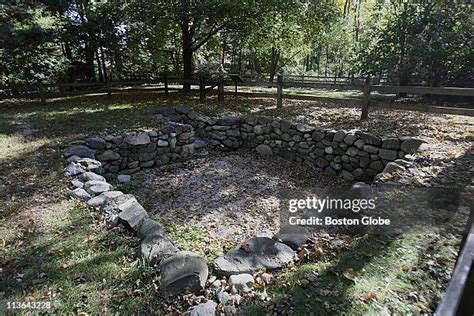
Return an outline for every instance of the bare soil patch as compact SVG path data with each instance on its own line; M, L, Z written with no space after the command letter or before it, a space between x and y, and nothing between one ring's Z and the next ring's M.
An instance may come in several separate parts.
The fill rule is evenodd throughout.
M179 225L186 228L205 228L208 234L206 242L222 245L230 243L234 245L253 236L272 236L280 227L279 205L283 190L287 189L304 191L315 196L324 196L336 187L346 186L350 188L350 183L344 181L340 178L324 174L319 174L304 164L296 164L277 158L261 158L252 152L240 151L233 153L212 152L208 157L151 170L144 177L142 187L132 191L140 201L152 206L149 210L170 226Z

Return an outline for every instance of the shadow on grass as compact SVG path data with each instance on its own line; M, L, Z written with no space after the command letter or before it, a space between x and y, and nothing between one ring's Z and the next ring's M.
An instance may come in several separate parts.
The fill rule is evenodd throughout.
M379 314L383 312L398 314L417 314L422 312L433 313L436 308L450 279L456 259L456 250L464 233L464 239L468 231L464 227L470 228L469 218L472 222L472 190L469 182L462 182L449 186L450 196L438 196L439 191L433 190L434 195L426 197L430 208L437 214L438 209L448 210L448 216L437 222L437 226L429 227L428 232L413 231L409 230L399 234L371 234L358 237L357 243L333 256L328 255L319 261L305 263L299 266L295 272L283 272L282 277L275 286L269 288L270 300L266 302L261 302L255 299L248 302L244 308L249 314L265 314L269 312L303 314L326 315ZM469 149L465 154L459 157L445 172L462 172L456 164L468 164L474 157ZM316 272L317 277L306 285L301 283L306 278ZM431 181L438 182L436 175Z
M115 230L109 230L98 223L98 216L91 216L89 209L83 208L70 210L68 218L61 222L49 233L32 232L22 242L26 245L13 249L14 253L2 265L4 277L0 279L0 287L4 292L4 299L11 301L24 301L29 298L35 301L53 301L56 312L75 313L83 311L95 314L100 314L121 310L128 313L133 313L138 311L151 312L160 308L161 300L156 288L157 270L136 260L136 238Z

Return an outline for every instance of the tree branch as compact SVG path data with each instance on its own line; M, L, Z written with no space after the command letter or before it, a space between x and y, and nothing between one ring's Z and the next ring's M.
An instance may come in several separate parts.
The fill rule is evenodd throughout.
M192 50L195 51L205 44L210 38L216 34L221 30L224 29L227 24L228 23L225 23L218 27L213 26L209 32L206 35L196 39L193 42Z

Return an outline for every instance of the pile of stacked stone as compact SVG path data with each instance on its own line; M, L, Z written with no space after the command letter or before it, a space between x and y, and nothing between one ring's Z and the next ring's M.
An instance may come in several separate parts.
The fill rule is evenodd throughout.
M154 130L146 132L131 132L118 136L93 137L82 141L75 142L74 146L71 146L66 153L72 155L77 152L87 152L88 157L96 156L94 157L102 163L102 168L106 176L116 173L125 174L132 174L144 168L159 166L187 159L192 157L194 153L194 134L193 129L190 125L175 123L171 123L159 130Z
M77 142L63 151L68 164L64 172L73 188L69 191L69 195L74 198L83 200L87 205L100 211L111 225L121 225L141 239L140 250L142 257L148 261L158 263L160 271L160 282L163 292L167 296L177 295L188 292L199 293L204 289L209 274L209 270L205 259L200 255L186 251L180 251L173 241L166 236L163 226L155 220L150 219L147 212L133 195L114 190L112 186L102 174L106 168L109 160L102 161L96 160L97 149L92 149L86 145L92 143L89 138L85 143ZM229 277L229 284L234 295L251 291L254 280L252 274L263 269L270 271L281 268L293 262L296 258L296 248L306 241L308 236L306 231L295 234L294 230L287 234L283 228L274 238L264 237L255 237L245 241L222 257L217 259L214 264L214 272L221 277ZM227 293L217 282L213 282L215 288L217 301L224 300ZM214 311L218 303L209 302L193 307L190 312L209 308ZM133 134L139 139L143 139L143 133ZM100 155L108 149L104 148ZM229 304L227 308L234 308Z
M186 108L173 108L158 112L157 117L164 118L177 119L194 127L197 134L201 137L208 139L211 147L222 150L232 150L241 147L255 148L258 153L265 156L276 155L288 160L312 165L316 170L339 175L350 181L358 180L365 181L372 180L378 174L391 162L403 167L406 162L402 159L407 155L416 152L424 142L415 138L398 136L383 138L368 132L355 130L349 131L324 129L271 117L257 117L253 116L243 117L230 117L216 118L199 115L193 111ZM390 170L393 170L393 164L390 164Z
M69 178L72 189L68 192L71 197L82 200L89 206L101 211L104 216L111 225L121 225L141 239L141 254L147 261L159 262L160 274L160 283L166 296L176 295L188 291L198 293L204 288L208 275L208 269L206 261L203 257L191 252L181 251L175 245L166 235L162 225L149 217L147 212L133 195L113 190L113 187L102 174L111 171L111 166L118 166L117 172L121 168L131 169L129 157L138 158L138 168L151 165L141 165L140 154L149 153L151 148L160 149L166 146L159 146L161 140L167 140L167 146L168 150L142 161L157 161L169 154L171 158L165 163L188 157L188 153L183 150L192 137L192 130L186 128L180 129L173 125L171 130L166 128L160 131L137 133L129 133L121 137L92 138L84 142L77 142L63 151L68 164L64 171L65 176ZM122 163L125 156L127 165ZM127 149L126 155L122 150ZM120 164L110 163L116 161ZM112 154L122 151L117 155ZM180 147L180 150L173 150Z

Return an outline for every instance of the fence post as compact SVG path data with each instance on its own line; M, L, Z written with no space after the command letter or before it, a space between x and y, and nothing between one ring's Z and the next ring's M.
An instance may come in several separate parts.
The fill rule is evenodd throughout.
M371 80L368 76L365 80L364 90L363 92L362 107L361 120L367 120L368 118L369 108L371 89Z
M165 66L163 75L164 87L165 91L165 95L168 95L169 91L168 86L168 66Z
M236 99L238 95L238 83L236 80L234 83L235 87L235 90L234 95Z
M283 77L280 73L277 77L277 108L282 108L283 90Z
M218 101L224 101L224 80L223 75L221 75L219 76L218 87Z
M204 78L201 76L199 77L200 81L199 88L200 96L200 100L204 100L205 98L205 85Z
M45 90L43 85L41 81L38 81L38 89L41 101L41 104L44 105L47 103L46 97L45 94Z

